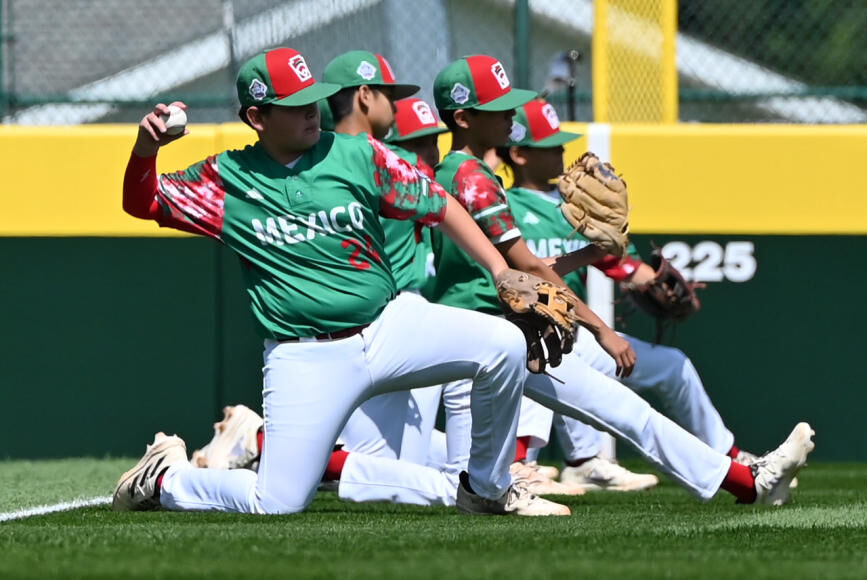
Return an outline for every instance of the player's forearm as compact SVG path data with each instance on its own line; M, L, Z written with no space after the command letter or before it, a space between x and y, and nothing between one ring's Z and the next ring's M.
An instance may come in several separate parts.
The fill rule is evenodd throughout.
M575 295L577 303L575 307L575 312L580 319L580 324L591 332L596 337L607 330L611 330L582 300ZM539 260L542 268L531 267L527 270L553 283L567 289L574 294L559 274Z
M542 261L561 277L569 273L594 263L601 259L605 256L605 252L593 243L578 250L553 258L546 258Z
M597 338L601 333L612 330L576 295L575 296L577 303L575 307L575 312L580 319L579 323L586 328ZM542 267L540 268L529 265L525 268L517 268L534 274L540 277L569 290L574 295L572 291L558 273L551 268L545 265L540 258L539 263Z
M134 154L140 157L146 158L151 157L155 157L159 151L160 145L147 136L143 136L140 134L134 146L133 151Z
M480 229L472 218L455 198L448 194L446 211L443 221L439 224L438 228L476 261L489 271L493 277L509 267L505 259Z
M143 219L150 219L155 215L156 207L156 196L158 188L156 165L156 156L139 156L134 149L127 166L124 177L123 190L123 209L127 214Z

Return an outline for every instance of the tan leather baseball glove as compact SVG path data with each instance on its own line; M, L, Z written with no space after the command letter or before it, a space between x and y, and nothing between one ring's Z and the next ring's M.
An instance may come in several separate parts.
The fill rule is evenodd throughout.
M544 373L547 365L554 367L558 366L562 359L562 355L571 352L578 323L581 319L576 313L577 298L568 290L533 275L508 268L497 276L495 282L499 300L507 319L519 327L524 334L528 346L527 369L534 373Z
M629 212L627 188L626 182L617 175L613 166L609 163L600 161L596 155L587 151L574 163L565 172L559 179L558 188L563 199L561 210L567 220L581 234L604 249L608 253L618 256L624 256L628 245L628 222Z

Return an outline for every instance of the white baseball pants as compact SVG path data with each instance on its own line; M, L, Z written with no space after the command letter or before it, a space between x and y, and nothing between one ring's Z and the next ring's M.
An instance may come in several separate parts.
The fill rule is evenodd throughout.
M646 460L658 468L695 495L703 499L710 499L718 490L732 462L725 454L716 451L650 406L646 401L618 381L605 375L591 367L576 351L564 356L562 363L554 371L563 384L545 375L529 374L524 387L524 394L556 412L582 421L611 434L634 449ZM639 355L636 371L642 363Z
M263 398L265 442L258 471L198 469L179 464L168 469L162 483L161 504L168 509L229 511L247 513L292 513L304 510L312 500L328 462L333 445L352 411L362 402L378 394L472 378L471 410L472 438L468 468L471 486L480 495L493 499L502 496L512 481L508 470L513 458L517 416L525 372L526 347L522 333L508 321L470 311L422 302L402 294L388 304L380 317L360 334L340 340L289 342L265 341ZM415 470L438 471L419 465L402 463L407 496L424 495L428 491L414 489ZM352 455L343 469L352 473Z
M372 455L355 452L347 445L350 454L343 469L338 487L338 494L341 499L358 502L375 501L387 501L420 505L455 505L459 473L467 468L471 452L469 443L473 425L473 416L471 407L473 382L462 379L442 385L442 398L446 413L446 434L437 431L427 432L426 466L419 464L423 454L414 457L400 453L401 462L390 458L386 454ZM397 421L380 415L379 422L384 430L393 430L395 421L401 428L399 416ZM435 420L438 402L430 406L430 399L424 401L424 394L418 399L427 404L431 424ZM419 440L417 445L409 445L412 450L420 448L423 441ZM371 441L369 447L375 446L375 442Z
M434 428L442 392L442 384L405 391L396 391L375 396L362 403L350 416L340 436L345 450L370 456L404 460L423 465L428 463L431 437ZM419 294L412 291L401 291L402 300L417 300L421 303L429 302ZM469 430L464 435L470 437Z
M578 352L572 351L554 371L563 384L546 375L528 374L523 393L546 407L610 433L633 448L645 459L699 498L709 499L716 494L731 465L731 460L725 453L716 451L650 406L644 399L618 381L592 368ZM384 461L378 458L363 459L359 456L353 466L351 485L346 484L348 461L339 488L341 497L358 501L404 501L390 491L396 487L392 482L376 478L387 476L397 481L411 476L363 467L367 461ZM444 472L432 470L426 472L414 471L411 477L415 492L407 502L423 505L449 505L453 503L457 484ZM456 457L462 456L461 451L454 451ZM453 452L449 438L449 454ZM468 449L469 440L463 443Z
M531 399L525 396L521 402L517 432L517 437L530 437L528 448L540 448L546 446L549 441L554 413L548 408L543 406ZM547 369L555 376L560 378L555 369Z
M628 335L620 334L630 343L637 355L638 361L631 376L620 381L636 392L650 390L659 397L667 412L676 422L719 453L727 454L734 443L734 436L726 426L710 399L692 362L682 351L668 346L655 345ZM577 460L592 457L599 453L601 445L601 432L573 418L557 414L554 423L566 460ZM578 335L574 351L593 368L610 377L615 378L616 366L614 361L588 332L581 330Z
M434 428L442 389L441 385L403 391L392 392L375 396L361 404L351 415L340 436L346 451L361 453L371 456L403 460L425 465L428 459L430 439Z

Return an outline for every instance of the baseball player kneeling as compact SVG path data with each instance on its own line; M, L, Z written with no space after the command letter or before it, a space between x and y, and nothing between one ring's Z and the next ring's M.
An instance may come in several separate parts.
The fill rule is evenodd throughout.
M114 492L113 507L118 510L156 509L209 510L267 514L299 512L309 505L329 459L335 439L355 406L379 393L472 378L472 451L457 507L464 512L531 515L567 514L569 509L533 496L520 481L513 483L508 468L514 454L515 425L528 348L521 332L507 321L476 313L400 299L387 263L382 258L384 238L378 216L409 219L438 228L499 279L512 271L456 201L369 135L353 137L320 132L317 102L339 91L339 86L316 82L301 53L282 47L258 55L242 65L237 81L241 119L257 132L258 142L241 150L223 151L174 174L156 175L158 149L183 135L169 135L160 117L169 109L161 104L142 119L124 179L123 206L128 214L219 241L239 255L256 327L264 341L264 446L258 471L196 469L188 463L182 439L158 433L139 463L121 477Z

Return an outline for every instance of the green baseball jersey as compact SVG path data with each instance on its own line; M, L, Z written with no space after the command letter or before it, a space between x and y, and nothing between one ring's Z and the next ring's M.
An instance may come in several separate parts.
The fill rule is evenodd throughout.
M368 135L349 136L323 132L319 142L290 166L281 165L268 156L260 144L215 155L180 172L160 176L157 197L161 212L157 219L159 224L216 238L239 255L256 327L262 337L278 339L315 336L373 322L397 290L385 252L384 232L378 217L415 220L430 226L438 224L446 210L445 192Z
M380 218L385 236L385 252L391 264L393 274L398 290L420 290L426 281L425 268L429 245L424 243L428 236L422 236L422 227L411 221ZM432 179L433 175L432 169L418 158L416 154L397 145L387 144L390 150L398 156L412 165L424 175Z
M460 152L451 151L436 168L436 180L448 192L457 198L492 242L498 244L518 237L522 234L516 227L514 217L506 201L505 191L493 171L480 159ZM434 234L432 238L437 275L427 295L430 299L447 305L495 314L502 313L490 274L447 237Z

